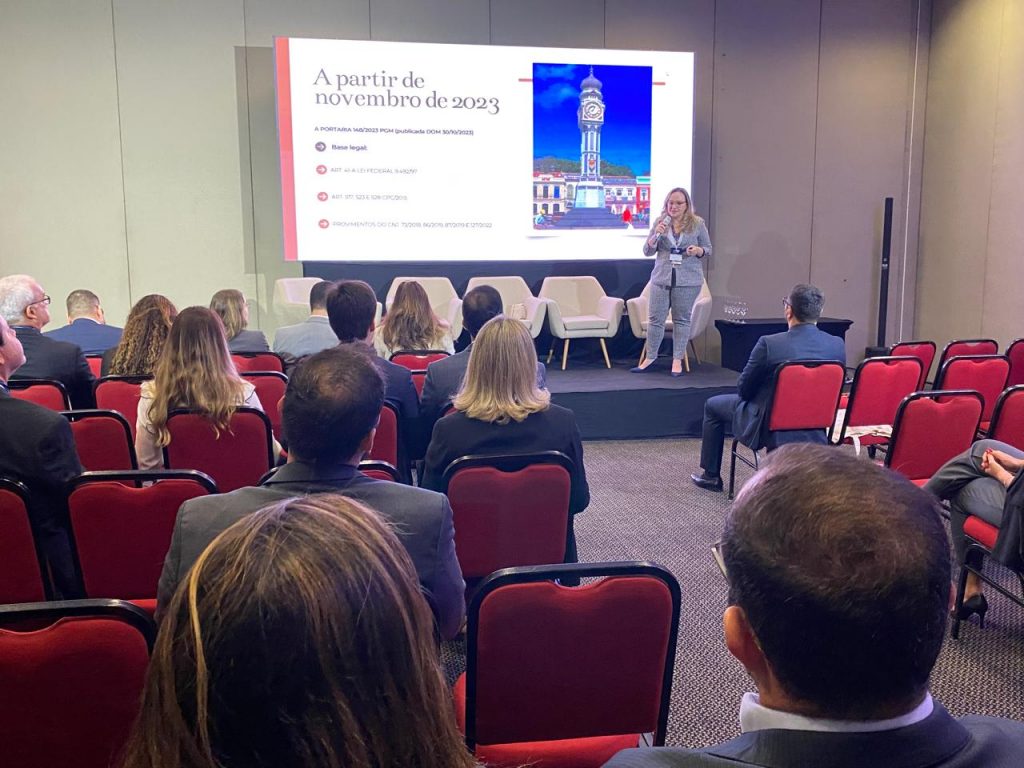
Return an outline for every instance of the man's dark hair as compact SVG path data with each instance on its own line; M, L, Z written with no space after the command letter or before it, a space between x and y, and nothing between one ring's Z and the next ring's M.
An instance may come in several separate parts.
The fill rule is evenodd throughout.
M802 323L816 323L820 317L824 306L824 297L820 289L810 284L797 284L792 290L789 297L789 303L793 313L797 320Z
M297 367L289 381L282 409L282 425L290 454L299 460L320 465L328 465L352 458L362 440L377 423L384 400L384 382L373 361L371 350L363 345L342 345L311 355Z
M313 285L310 292L309 302L311 311L326 309L326 301L328 293L334 284L330 281L322 280Z
M803 444L780 447L737 497L727 519L722 551L730 584L729 602L742 608L767 660L786 693L812 708L814 716L838 719L876 719L911 709L925 691L945 633L950 585L949 545L934 498L899 475L832 447Z
M475 337L479 331L487 321L503 312L503 303L499 292L490 285L482 285L472 289L465 294L462 305L463 325L471 336Z
M376 295L367 283L357 280L343 280L337 282L328 293L326 304L330 326L341 343L365 339L373 323L376 312Z

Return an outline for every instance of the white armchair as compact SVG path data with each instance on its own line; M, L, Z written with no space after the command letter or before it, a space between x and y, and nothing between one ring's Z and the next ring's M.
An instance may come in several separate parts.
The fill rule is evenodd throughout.
M549 328L554 338L564 340L561 369L565 371L570 338L599 338L607 368L611 367L604 339L616 336L621 320L624 303L622 299L608 296L596 278L592 276L572 277L549 277L544 279L540 292L540 298L546 300ZM554 339L547 358L550 363L554 350Z
M474 288L486 285L492 287L498 291L502 299L504 313L509 316L512 305L520 304L524 306L526 313L524 321L530 330L532 338L536 339L542 330L546 314L547 303L542 299L534 297L523 277L518 276L502 276L498 277L472 277L467 284L467 292Z
M712 295L705 279L700 292L691 312L689 347L699 365L700 360L692 340L705 331L710 320L712 307ZM647 335L649 303L650 283L648 283L639 296L626 301L626 307L632 332L637 338L646 339ZM674 328L670 310L666 320L666 334L671 334ZM684 360L687 370L689 370L688 357L684 351ZM642 349L640 361L643 361L645 353Z
M309 277L300 278L282 278L275 281L273 301L273 307L278 318L280 326L296 324L305 320L310 314L309 298L313 286L320 282L323 278ZM375 318L375 325L379 325L382 315L382 304L378 301L376 305Z
M412 281L419 283L425 289L434 312L438 317L448 322L450 327L453 340L457 340L463 329L461 310L461 302L450 280L446 277L394 277L385 300L385 306L389 308L393 302L398 286L402 283Z

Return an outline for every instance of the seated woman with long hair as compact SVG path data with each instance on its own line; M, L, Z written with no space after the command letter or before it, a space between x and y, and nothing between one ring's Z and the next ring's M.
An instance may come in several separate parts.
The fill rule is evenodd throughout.
M285 500L243 518L215 539L199 558L170 601L149 666L141 713L128 743L123 768L340 768L344 767L467 768L476 765L460 737L432 633L432 615L420 591L412 562L393 532L372 510L343 496L326 494Z
M381 324L374 334L374 345L380 355L386 359L399 351L419 351L428 350L454 352L454 345L447 322L440 319L434 313L425 289L419 282L407 281L398 285L393 302Z
M537 386L537 357L528 328L520 321L499 315L486 322L474 339L463 384L452 403L457 411L436 422L425 458L423 487L442 492L448 491L442 475L448 464L459 457L472 454L495 455L557 451L565 454L575 463L571 481L565 562L577 562L573 516L588 507L590 496L584 466L581 439L573 412L550 402L550 392Z
M135 446L140 470L163 467L162 448L169 444L171 438L167 425L168 415L173 409L190 408L201 410L217 430L227 429L235 409L242 406L264 410L252 384L239 376L229 353L221 321L211 310L201 307L189 307L182 311L173 322L168 338L156 363L153 380L143 382L138 409ZM274 441L275 456L280 452L280 446Z
M226 289L215 292L211 300L210 307L220 318L223 323L230 353L263 352L271 351L268 342L262 331L247 329L249 318L248 304L242 292L235 289Z
M151 376L157 359L167 338L172 323L177 315L177 309L170 300L160 294L150 294L139 299L131 309L127 318L120 342L102 355L101 375L134 376Z

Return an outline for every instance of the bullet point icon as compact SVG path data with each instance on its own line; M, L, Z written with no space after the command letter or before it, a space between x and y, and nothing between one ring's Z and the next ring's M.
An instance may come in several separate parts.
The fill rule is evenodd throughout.
M325 174L327 171L327 167L324 165L318 165L316 168L316 172L321 175Z
M324 151L326 148L326 144L323 142L317 142L315 145L315 149L320 152Z
M324 229L328 228L330 224L328 220L324 219L321 219L318 223L319 223L319 228Z
M317 195L317 199L321 201L326 201L328 198L328 194L325 192L319 192Z

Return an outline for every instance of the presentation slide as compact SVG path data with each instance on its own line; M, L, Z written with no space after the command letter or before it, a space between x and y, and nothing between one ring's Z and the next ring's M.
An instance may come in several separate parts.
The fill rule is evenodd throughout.
M275 42L277 109L281 167L285 259L310 261L435 262L610 260L642 258L642 241L671 187L690 187L693 137L693 53L347 41L276 37Z

